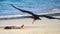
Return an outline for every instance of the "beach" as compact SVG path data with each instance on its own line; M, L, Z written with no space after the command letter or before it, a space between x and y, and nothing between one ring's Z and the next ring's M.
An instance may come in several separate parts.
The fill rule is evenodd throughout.
M19 29L8 29L10 30L6 29L1 29L0 27L0 34L60 34L60 28L31 28Z
M55 19L51 19L43 18L41 17L42 20L38 20L33 24L31 23L32 21L33 20L29 18L25 19L18 19L6 20L0 20L0 27L11 26L22 26L20 25L24 24L24 29L8 29L0 28L0 34L60 34L60 20ZM59 15L59 17L60 17L60 16Z

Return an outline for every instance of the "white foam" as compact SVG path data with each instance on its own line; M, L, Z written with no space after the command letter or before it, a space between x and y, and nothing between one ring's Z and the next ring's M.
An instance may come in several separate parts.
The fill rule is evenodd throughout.
M5 16L0 16L0 18L7 18L18 17L25 16L23 15L7 15Z
M30 15L7 15L3 16L0 16L0 18L8 18L19 17L28 16L32 16ZM41 13L37 15L44 15L49 14L60 13L60 12L51 12L47 13Z

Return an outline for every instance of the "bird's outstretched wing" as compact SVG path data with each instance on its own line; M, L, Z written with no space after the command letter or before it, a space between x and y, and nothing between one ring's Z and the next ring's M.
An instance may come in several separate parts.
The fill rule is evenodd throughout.
M10 4L11 6L20 11L26 13L33 15L33 16L37 14L35 14L29 11L23 10L14 6L13 4ZM51 16L45 15L38 15L36 16L45 17L49 19L56 19L60 20L60 18L56 18Z
M37 16L44 17L45 17L49 19L56 19L60 20L60 18L58 18L46 15L39 15Z
M11 6L20 11L26 13L33 15L35 15L35 14L29 11L23 10L14 6L13 4L10 4Z
M7 18L7 17L0 18L0 20L5 20L16 19L23 19L28 18L32 18L34 16L21 16L17 17L11 17ZM49 19L56 19L60 20L60 18L58 18L46 15L37 15L40 17L45 17Z

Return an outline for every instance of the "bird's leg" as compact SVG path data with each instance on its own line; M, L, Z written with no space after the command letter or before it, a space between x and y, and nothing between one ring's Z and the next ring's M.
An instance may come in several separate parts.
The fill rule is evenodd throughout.
M32 23L33 25L35 21L35 18Z

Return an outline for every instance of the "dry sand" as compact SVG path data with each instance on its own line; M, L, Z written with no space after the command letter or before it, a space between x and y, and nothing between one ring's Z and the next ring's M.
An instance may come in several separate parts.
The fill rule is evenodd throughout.
M9 29L4 29L0 28L0 34L60 34L60 28L30 28L18 29L11 29L7 30Z
M32 20L33 19L19 19L7 20L1 20L0 22L0 26L12 25L16 26L20 26L21 24L25 24L25 28L23 29L6 29L0 28L0 34L60 34L60 20L56 20L55 18L55 20L53 19L49 20L51 19L42 18L42 20L38 20L33 24L31 24Z

